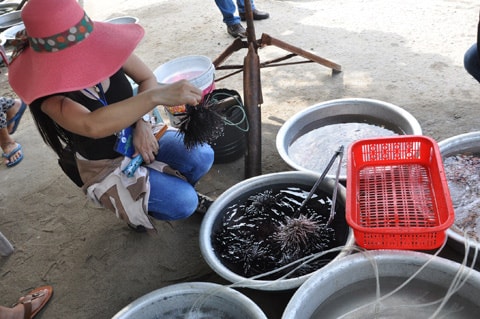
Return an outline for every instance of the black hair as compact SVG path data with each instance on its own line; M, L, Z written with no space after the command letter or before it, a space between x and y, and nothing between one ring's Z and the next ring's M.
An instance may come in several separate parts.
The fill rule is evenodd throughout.
M29 105L30 111L32 115L37 128L44 142L55 151L56 154L60 157L63 149L66 146L70 147L73 151L72 134L65 130L61 127L46 114L41 110L41 104L51 96L47 96L38 99L34 101Z

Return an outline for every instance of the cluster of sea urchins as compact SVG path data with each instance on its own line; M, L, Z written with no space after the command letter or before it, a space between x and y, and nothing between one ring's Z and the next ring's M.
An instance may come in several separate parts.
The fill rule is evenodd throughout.
M216 97L218 94L214 91L205 95L201 103L195 106L186 105L186 113L179 125L179 132L184 134L184 143L187 148L190 149L198 145L207 144L211 144L221 136L224 134L225 121L226 115L224 114L224 110L219 110L217 107L218 101Z
M250 196L244 204L233 205L229 207L224 215L221 227L214 235L215 248L222 259L228 262L248 277L271 271L291 263L299 259L331 248L334 241L335 234L333 229L325 225L328 218L319 212L306 205L299 215L297 211L301 200L290 192L281 192L274 194L270 189L266 191ZM306 264L294 271L290 276L296 276L308 273L318 268L325 261L315 261ZM275 275L271 278L278 278L299 265L295 265ZM327 213L330 208L328 204L322 210Z

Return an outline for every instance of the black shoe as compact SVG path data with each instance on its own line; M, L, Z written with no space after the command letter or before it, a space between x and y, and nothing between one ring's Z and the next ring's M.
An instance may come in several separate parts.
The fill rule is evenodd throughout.
M196 213L205 214L208 210L209 208L212 204L214 200L211 198L205 195L198 193L197 192L198 200L198 205L195 211Z
M227 26L227 31L229 34L235 38L246 38L247 36L247 35L246 31L242 25L238 23L239 24L235 24Z
M144 233L148 230L142 225L136 225L129 223L127 223L129 228L138 233Z
M259 20L268 19L269 17L269 13L255 9L252 11L253 19L254 20ZM239 13L239 15L242 21L245 21L246 19L246 13Z

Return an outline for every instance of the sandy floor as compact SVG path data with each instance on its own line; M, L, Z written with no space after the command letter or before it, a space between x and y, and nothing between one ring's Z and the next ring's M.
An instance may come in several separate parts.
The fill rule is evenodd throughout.
M290 169L281 159L275 147L275 135L285 120L306 107L331 99L357 97L378 99L403 107L420 122L424 134L439 140L478 129L478 102L480 98L480 86L463 70L463 53L476 39L478 3L472 0L454 1L443 0L369 1L338 0L302 1L258 0L256 6L271 13L271 19L255 23L256 38L265 33L340 64L344 72L333 76L331 70L319 64L305 64L262 69L262 173L285 171ZM156 222L159 232L155 237L133 233L109 211L93 207L78 188L63 175L52 152L45 147L27 111L14 138L24 146L25 160L12 170L0 164L0 231L10 239L16 250L9 258L0 258L0 304L9 305L30 288L45 284L53 285L56 294L39 318L109 318L130 302L151 291L174 283L192 281L221 281L202 259L198 244L198 234L202 216L193 216L187 220L170 223ZM126 15L138 17L148 33L136 51L153 69L172 58L193 54L205 55L214 60L232 41L213 1L195 0L110 0L98 1L83 1L90 16L97 20ZM244 178L244 159L216 166L198 185L200 191L215 197ZM247 291L264 309L269 318L279 318L291 293L267 293ZM242 74L217 82L217 86L236 90L243 93ZM286 53L274 47L259 49L260 60L266 60ZM2 67L0 79L3 96L14 96L6 80L7 70ZM247 51L238 51L228 61L241 64ZM275 308L270 306L272 299L276 304Z

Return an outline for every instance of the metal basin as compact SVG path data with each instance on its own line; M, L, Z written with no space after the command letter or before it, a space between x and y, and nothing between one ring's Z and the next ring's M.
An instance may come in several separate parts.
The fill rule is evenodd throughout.
M139 23L139 19L137 17L129 16L123 16L121 17L116 17L105 20L105 22L107 22L117 24L137 24Z
M474 154L480 157L480 132L471 132L448 138L439 142L438 145L443 159L452 156L460 154ZM447 244L462 254L466 253L465 248L466 242L471 248L472 252L480 249L480 243L472 238L464 236L461 229L454 223L447 231L448 240ZM475 234L480 238L480 234ZM453 202L454 207L457 205Z
M298 139L315 130L330 125L352 123L364 123L380 129L385 129L399 135L422 135L422 130L418 122L412 115L402 108L386 102L371 99L355 98L340 99L323 102L303 110L286 121L279 130L276 139L277 150L282 158L288 165L297 170L310 172L317 175L322 174L324 166L320 169L316 169L316 166L312 166L314 161L303 162L295 159L291 152L291 147ZM338 131L328 137L332 144L308 149L305 153L308 157L317 159L323 157L330 158L338 148L336 141L345 139L345 132ZM340 179L346 180L346 156L344 156ZM333 179L335 170L333 168L327 176ZM349 145L344 145L346 151ZM372 135L367 137L377 137Z
M0 30L3 30L11 27L17 24L22 23L21 14L21 10L17 10L19 11L13 11L0 15Z
M191 283L182 283L169 286L156 290L139 298L128 305L115 315L112 319L142 319L165 318L179 319L190 318L214 318L237 319L251 318L254 319L265 319L267 318L261 309L250 299L236 290L213 283L199 282L193 282Z
M430 317L440 306L439 302L428 305L429 302L442 301L446 295L456 274L460 274L459 280L466 280L463 285L458 285L457 289L435 318L477 318L480 310L480 273L470 269L450 260L423 253L411 251L383 250L352 254L328 265L308 279L295 293L289 302L281 319L331 318L354 318L359 319L382 318L408 318L425 319ZM376 299L376 277L373 265L378 266L378 281L381 300ZM413 279L400 290L396 290L401 284L405 283L409 277Z
M299 287L313 273L274 280L255 279L247 278L240 272L234 270L225 263L218 255L213 243L212 237L222 220L226 211L232 204L244 201L248 196L271 189L275 186L280 185L293 185L310 190L316 182L318 177L306 172L292 171L261 175L248 179L233 186L220 195L208 210L202 222L200 230L200 246L203 257L212 269L223 278L231 282L236 286L268 291L274 291L287 290ZM344 211L342 215L338 210L331 227L337 227L336 234L340 239L336 240L344 246L337 246L344 249L332 253L331 259L324 257L330 263L348 254L354 244L354 240L353 233L346 223ZM332 194L335 187L334 180L326 178L319 186L318 189L327 194ZM345 208L346 192L345 188L340 184L338 188L337 199L337 205Z
M0 12L2 13L6 13L12 11L14 11L19 7L20 3L14 2L9 2L5 3L0 3Z

